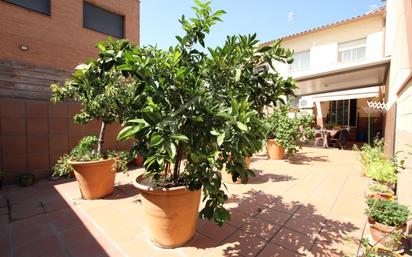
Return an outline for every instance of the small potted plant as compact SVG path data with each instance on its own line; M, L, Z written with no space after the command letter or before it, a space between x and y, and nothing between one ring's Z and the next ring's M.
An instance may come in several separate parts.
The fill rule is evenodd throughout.
M285 156L285 151L287 157L290 158L301 148L302 144L314 136L314 130L310 127L313 117L307 114L303 114L299 112L293 114L297 117L291 117L290 109L290 105L286 104L274 110L272 114L268 117L267 121L268 139L266 145L267 154L269 159L276 160L282 160Z
M367 193L367 197L369 198L382 199L391 200L395 200L396 197L394 191L387 186L383 184L377 183L373 183L367 188L369 188L369 192Z
M100 42L96 45L99 49L99 58L77 66L70 78L62 86L55 84L51 84L51 101L55 103L67 100L73 100L79 102L82 108L80 112L73 117L76 123L84 124L96 119L102 123L97 141L96 143L93 138L88 138L81 142L81 144L96 145L96 149L86 157L76 155L72 155L68 162L74 170L75 177L79 183L81 194L84 199L92 199L101 198L110 194L113 192L115 175L113 168L117 159L104 150L104 141L106 126L114 122L122 122L123 118L127 116L130 109L126 104L129 99L134 96L135 89L131 82L124 77L122 71L115 68L122 64L123 58L119 58L119 54L133 46L125 40L115 41L109 40L105 42Z
M401 241L404 236L406 225L411 213L407 207L401 204L396 201L390 201L383 199L379 199L369 198L367 201L367 205L366 214L368 215L368 219L371 235L374 241L388 248L394 249L398 249L401 245Z
M271 65L272 60L287 61L291 53L280 47L279 43L265 47L260 47L255 35L229 37L223 47L206 48L204 40L212 25L219 21L223 11L212 12L210 2L204 3L195 0L195 18L187 19L183 16L180 22L186 33L183 37L177 36L178 44L165 51L149 46L131 50L124 53L126 64L120 67L139 85L140 93L131 103L135 105L136 112L135 117L127 121L124 128L118 135L118 139L135 139L138 143L139 152L143 154L145 174L136 178L134 184L140 191L151 241L160 246L169 248L178 247L189 241L194 235L198 218L211 219L218 225L223 225L231 216L223 206L228 197L222 187L221 171L225 166L235 180L239 178L246 181L250 171L245 167L245 158L252 148L247 147L255 138L251 132L253 119L261 121L260 106L268 101L276 101L281 95L289 95L294 85L290 79L284 80L276 71L256 70L257 65ZM198 211L202 189L205 203L199 215ZM257 139L264 140L264 133Z

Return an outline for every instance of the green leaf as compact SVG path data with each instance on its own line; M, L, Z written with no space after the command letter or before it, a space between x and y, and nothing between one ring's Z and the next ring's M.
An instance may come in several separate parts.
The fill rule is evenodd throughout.
M150 147L152 147L156 146L160 144L164 141L164 137L163 139L162 136L158 134L153 134L150 141Z
M117 140L125 140L130 138L140 131L143 128L140 126L127 126L120 131L117 136Z
M225 135L224 131L223 133L219 134L219 136L217 138L217 142L218 146L221 146L224 141Z
M173 142L169 142L171 143L166 144L166 150L170 157L171 158L173 159L175 157L176 153L176 147L174 143Z
M238 121L237 123L237 127L241 130L244 131L248 131L248 127L243 123Z
M214 219L218 224L222 224L226 221L230 220L230 214L227 210L222 207L220 207L215 209L214 218Z
M235 82L238 82L240 79L241 74L241 70L238 68L236 69L235 78Z
M189 141L188 137L182 134L173 134L170 138L178 141L187 142Z

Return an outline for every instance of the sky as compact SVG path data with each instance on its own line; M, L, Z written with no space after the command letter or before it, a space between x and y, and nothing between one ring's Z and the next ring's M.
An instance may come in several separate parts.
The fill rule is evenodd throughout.
M213 12L221 8L227 12L222 18L223 22L215 25L206 39L206 44L211 47L223 45L227 35L257 33L257 38L262 42L273 40L289 34L298 32L362 14L382 5L382 0L260 0L213 0L212 5ZM166 49L177 42L174 36L184 34L178 20L183 14L187 17L192 17L194 12L191 8L195 3L191 0L141 0L140 18L141 32L141 45L156 45L161 48Z

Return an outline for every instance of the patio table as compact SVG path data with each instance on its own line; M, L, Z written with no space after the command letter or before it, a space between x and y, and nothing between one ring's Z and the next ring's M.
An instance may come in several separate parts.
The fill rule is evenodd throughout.
M315 133L320 133L322 136L323 142L322 146L325 148L327 148L329 147L328 142L328 136L329 134L332 138L339 130L331 129L319 129L315 131L317 132Z

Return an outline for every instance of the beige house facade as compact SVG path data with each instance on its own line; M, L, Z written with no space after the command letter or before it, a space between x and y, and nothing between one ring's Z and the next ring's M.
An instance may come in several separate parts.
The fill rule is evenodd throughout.
M282 38L283 46L295 50L294 63L289 65L278 63L276 68L284 75L291 76L296 80L298 88L295 92L297 97L294 102L300 109L314 114L318 127L337 126L350 128L350 139L356 141L366 141L370 133L371 140L376 136L383 136L385 140L385 150L388 155L392 155L399 151L402 156L406 158L407 170L402 172L398 190L400 199L407 202L412 206L412 190L409 186L412 182L411 168L412 162L412 92L412 0L388 0L385 5L372 11L352 18L287 36Z

